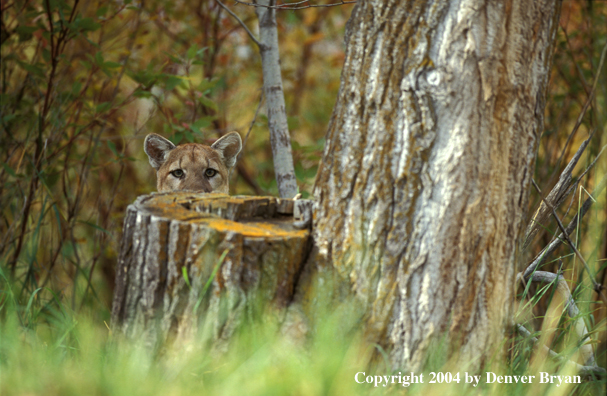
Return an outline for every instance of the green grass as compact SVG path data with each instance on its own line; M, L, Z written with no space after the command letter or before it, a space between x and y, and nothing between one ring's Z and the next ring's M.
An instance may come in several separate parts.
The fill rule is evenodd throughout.
M284 335L277 321L267 318L242 325L226 352L219 352L200 340L193 339L186 343L158 350L147 347L139 339L125 339L111 332L103 318L108 312L74 312L55 295L43 304L42 298L32 297L29 306L17 306L3 281L0 334L0 391L3 396L16 395L130 395L347 395L384 394L441 395L492 394L543 395L602 395L605 389L605 380L585 381L580 385L539 384L539 372L544 371L554 374L556 365L549 361L536 365L528 363L533 346L522 338L505 341L505 349L511 350L506 361L497 360L486 370L501 375L537 375L534 385L512 384L485 384L487 374L482 371L478 388L465 384L465 368L449 366L444 359L445 353L439 344L431 351L423 383L405 387L397 383L386 386L355 382L355 375L360 372L359 381L368 376L409 375L405 370L392 371L385 360L372 357L375 346L366 344L357 329L357 321L343 312L353 312L345 307L321 315L318 326L307 341L296 340ZM431 372L455 375L459 372L459 382L428 384L433 376ZM562 368L560 375L575 375ZM48 295L44 289L39 295Z
M163 3L167 19L159 21L155 2L147 3L144 11L127 6L127 2L109 2L105 8L82 7L76 11L68 36L55 29L55 38L64 37L70 44L50 57L49 19L58 27L75 3L62 0L49 3L53 11L46 14L43 2L30 2L21 7L5 7L3 19L13 36L1 45L0 86L0 371L0 395L265 395L438 394L605 395L605 381L587 381L578 386L481 384L475 389L461 383L379 387L355 382L355 374L393 375L384 359L372 360L377 347L366 344L354 326L344 326L344 318L331 313L320 314L319 326L306 342L294 342L282 336L277 324L265 320L243 326L226 354L213 353L200 339L178 348L158 352L112 334L108 326L115 266L125 207L138 196L153 190L153 173L140 146L147 131L186 140L217 137L220 130L239 129L243 134L248 130L259 101L260 71L257 55L242 59L235 57L235 46L252 45L231 19L221 19L225 26L216 32L199 29L215 2L202 2L203 10L196 21L198 2ZM591 163L605 143L607 73L602 72L593 103L561 163L558 159L587 98L588 85L594 82L606 36L607 7L598 2L564 1L545 116L545 133L540 142L535 178L543 190L551 188L555 176L590 131L598 130L575 174ZM323 17L323 40L338 49L324 55L313 53L299 111L290 115L297 178L305 198L311 193L326 128L339 86L344 24L352 8L335 7ZM562 248L542 269L557 271L559 258L593 338L604 342L596 344L598 363L605 367L605 313L594 300L587 277L567 248ZM288 109L295 100L293 77L314 19L304 12L281 15L290 28L280 32ZM262 110L254 126L243 160L252 180L264 194L276 192L265 117ZM514 335L504 341L505 358L496 359L491 369L506 375L536 375L541 370L553 373L559 368L552 361L534 361L535 348L529 341ZM601 253L607 221L607 196L604 192L577 232L576 242L597 275L607 266ZM527 323L532 332L540 326L555 290L536 284L520 298L527 307L515 320ZM567 356L575 355L577 340L571 333L571 320L561 319L552 347ZM430 353L425 378L433 371L463 375L463 368L447 366L445 351L438 346ZM193 79L179 81L165 72L164 65L185 66L204 41L209 46L189 71ZM607 170L606 155L580 183L590 191ZM235 193L253 193L253 187L236 176ZM529 254L536 253L548 242L539 235ZM567 218L562 207L558 213L568 220L584 198L577 197ZM155 103L144 130L142 124L148 111L144 100ZM171 22L172 36L155 24ZM533 192L529 214L536 208L540 198ZM162 96L153 93L149 81L164 89ZM240 16L254 18L252 8L242 8ZM202 93L193 113L188 102ZM58 61L56 73L51 79L52 57ZM553 233L558 231L554 223L545 226ZM135 56L126 57L131 46Z

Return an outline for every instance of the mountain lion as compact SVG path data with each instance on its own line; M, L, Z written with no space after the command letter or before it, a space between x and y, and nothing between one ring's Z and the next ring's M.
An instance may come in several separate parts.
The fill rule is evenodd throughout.
M210 146L196 143L189 143L176 146L170 141L159 135L151 133L145 138L144 149L149 158L150 165L157 171L157 192L186 191L200 191L204 192L229 193L229 169L235 165L238 153L242 150L242 143L240 135L236 132L231 132L222 137Z

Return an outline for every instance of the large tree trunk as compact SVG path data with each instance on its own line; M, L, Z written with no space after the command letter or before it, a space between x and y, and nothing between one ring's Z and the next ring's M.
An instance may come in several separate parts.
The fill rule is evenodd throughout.
M326 146L314 189L317 200L313 234L318 248L316 263L334 269L367 311L367 337L389 350L393 366L416 371L424 365L429 347L448 331L448 356L473 364L472 369L482 366L501 344L511 315L516 257L539 138L543 127L544 100L560 6L557 0L495 2L490 0L362 1L356 5L346 31L347 51L340 91L327 135Z

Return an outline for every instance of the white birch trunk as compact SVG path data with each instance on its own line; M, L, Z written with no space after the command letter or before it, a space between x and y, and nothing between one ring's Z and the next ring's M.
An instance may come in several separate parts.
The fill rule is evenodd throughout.
M259 22L259 33L260 51L262 60L263 80L263 87L265 96L268 121L270 132L270 139L273 155L275 174L279 192L280 198L293 198L298 192L294 169L291 146L291 142L288 128L281 74L276 19L276 10L264 7L255 7ZM275 5L275 0L257 0L258 5Z
M371 1L360 0L353 11L346 34L347 52L338 99L327 134L326 145L315 188L316 202L314 234L318 249L317 264L333 268L365 307L368 337L388 350L394 367L418 371L425 363L429 347L447 333L448 355L477 369L487 362L501 345L510 319L514 290L515 263L539 138L542 132L544 103L560 6L559 0L515 0L506 2L485 0Z

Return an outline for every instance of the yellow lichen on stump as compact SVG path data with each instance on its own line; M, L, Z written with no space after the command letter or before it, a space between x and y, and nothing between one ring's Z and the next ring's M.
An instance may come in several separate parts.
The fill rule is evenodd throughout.
M112 322L115 331L131 336L143 334L150 343L162 342L170 338L186 338L193 334L199 334L219 345L228 340L247 314L268 308L282 308L292 300L295 285L308 250L309 230L300 228L293 216L294 202L270 197L248 197L178 192L142 196L127 208L120 253L118 262L112 314Z

